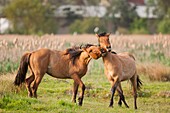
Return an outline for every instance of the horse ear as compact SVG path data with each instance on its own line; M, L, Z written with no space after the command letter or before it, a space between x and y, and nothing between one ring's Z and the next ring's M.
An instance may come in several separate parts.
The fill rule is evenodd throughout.
M85 50L86 46L82 44L80 47L81 50Z
M109 37L111 33L107 33L106 36Z
M98 39L100 37L97 33L96 36Z
M81 51L85 51L87 50L83 47L82 46Z

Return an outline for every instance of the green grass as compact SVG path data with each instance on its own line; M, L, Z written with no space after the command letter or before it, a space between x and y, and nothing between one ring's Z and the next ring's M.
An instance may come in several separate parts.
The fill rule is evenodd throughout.
M110 84L106 78L103 74L88 74L82 79L85 84L87 88L85 92L85 96L83 106L81 107L71 102L71 92L73 80L64 80L56 79L47 75L45 75L39 87L38 92L38 99L31 98L27 97L27 92L24 87L16 92L16 90L4 89L2 94L0 90L0 112L25 113L29 112L34 113L40 112L42 113L49 112L54 113L52 112L61 113L94 113L92 112L101 113L109 113L113 112L126 113L168 113L170 112L170 97L165 97L158 94L165 91L169 91L170 82L150 82L149 79L144 76L141 76L144 86L143 84L142 90L138 92L139 96L137 102L138 106L138 110L134 110L133 106L133 102L132 89L129 81L127 82L123 82L122 85L124 92L125 97L127 102L130 107L129 109L124 106L119 107L117 103L118 101L118 97L116 93L114 107L110 108L108 107L110 98ZM12 78L11 81L6 82L12 82ZM0 83L0 84L2 88L2 84Z

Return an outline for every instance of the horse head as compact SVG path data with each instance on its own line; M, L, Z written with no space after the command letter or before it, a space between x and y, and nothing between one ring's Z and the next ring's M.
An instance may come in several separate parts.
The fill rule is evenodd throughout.
M105 48L109 53L111 50L111 45L109 39L110 33L104 33L106 32L100 34L96 34L96 35L98 39L99 45L101 48Z
M101 57L102 56L102 52L100 47L96 45L88 44L84 45L86 46L81 46L82 51L86 52L87 55L94 59L97 59Z

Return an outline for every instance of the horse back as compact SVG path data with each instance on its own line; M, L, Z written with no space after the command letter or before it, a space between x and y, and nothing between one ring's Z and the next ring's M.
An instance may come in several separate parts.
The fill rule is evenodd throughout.
M132 58L134 61L135 59L134 55L128 52L122 52L124 53L120 53L117 55L127 58Z

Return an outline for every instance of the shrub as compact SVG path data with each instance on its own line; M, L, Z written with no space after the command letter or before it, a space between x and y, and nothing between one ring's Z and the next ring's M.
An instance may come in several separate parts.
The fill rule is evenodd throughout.
M158 32L160 32L164 34L166 34L170 33L170 26L169 28L170 24L170 19L168 18L166 18L161 21L160 22L158 25Z
M82 20L77 20L72 24L71 24L70 28L69 28L71 33L75 33L74 32L82 34L83 33L92 33L93 35L94 31L94 30L97 26L99 29L99 31L103 32L101 31L106 31L105 24L104 26L104 21L103 21L98 18L85 18Z
M148 34L149 33L147 29L147 21L144 19L140 18L139 20L137 17L131 25L130 28L131 33L134 34Z

